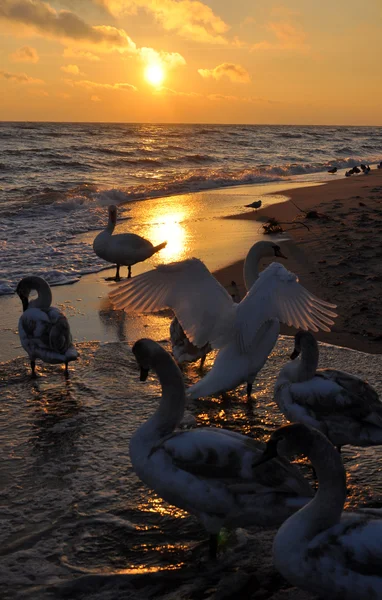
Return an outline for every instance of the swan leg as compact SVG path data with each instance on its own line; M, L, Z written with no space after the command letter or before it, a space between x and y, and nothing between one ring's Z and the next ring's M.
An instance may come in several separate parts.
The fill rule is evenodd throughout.
M116 266L116 274L115 279L116 281L120 281L121 280L120 275L120 266L118 263Z
M209 543L209 555L210 559L216 559L217 555L218 545L218 534L210 534Z
M251 396L253 384L252 382L247 382L247 399L250 400L251 398Z
M131 278L131 265L128 265L128 278Z
M37 377L35 369L35 360L31 360L31 362L30 362L32 374L31 373L32 378L36 378Z
M68 366L68 362L66 360L65 365L65 377L68 378L69 376Z
M206 355L204 355L203 357L202 355L200 362L199 369L202 370L206 359Z

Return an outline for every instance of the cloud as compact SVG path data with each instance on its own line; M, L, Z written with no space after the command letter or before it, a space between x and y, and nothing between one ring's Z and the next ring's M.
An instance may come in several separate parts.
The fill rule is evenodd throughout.
M72 48L65 48L63 53L63 57L68 58L75 58L87 60L92 62L96 62L100 61L100 58L96 55L88 51Z
M173 68L178 66L182 66L186 64L186 61L183 56L178 53L159 52L151 48L143 47L137 50L140 57L145 64L159 63L165 65L169 68Z
M250 81L250 76L248 72L245 68L240 65L232 63L224 63L219 65L213 69L198 69L198 73L204 78L213 78L218 80L225 76L235 82L246 83Z
M277 41L276 42L262 41L257 43L252 46L251 50L305 50L309 47L306 42L306 34L302 29L288 21L275 21L268 23L267 28L275 37Z
M0 7L0 18L28 26L38 32L60 39L70 39L98 44L104 44L109 47L135 51L136 46L123 29L103 25L99 26L91 26L73 12L65 10L57 11L47 3L40 0L18 0L14 2L10 0L1 0Z
M23 46L10 55L11 60L14 62L22 62L37 63L39 59L38 54L35 48L28 46Z
M93 82L88 80L72 81L74 80L66 80L66 84L76 87L81 87L88 90L111 90L116 91L114 90L127 91L137 91L137 88L133 85L126 83L117 83L113 84Z
M90 99L91 99L92 102L101 102L101 100L98 96L94 95L92 95Z
M0 77L13 82L18 83L32 85L38 84L42 84L45 82L40 79L30 77L24 73L12 73L4 70L0 70Z
M206 43L213 43L228 44L228 40L223 35L228 31L229 27L220 17L216 15L210 7L203 3L197 0L98 0L98 3L107 8L112 14L117 15L124 13L135 14L139 8L153 15L156 20L165 30L174 32L184 38Z
M153 94L157 94L173 96L190 97L196 98L197 97L202 97L202 94L194 92L183 92L171 89L164 86L163 86L153 90Z
M82 75L78 66L73 64L68 64L70 65L62 66L61 69L62 71L69 74L76 75Z

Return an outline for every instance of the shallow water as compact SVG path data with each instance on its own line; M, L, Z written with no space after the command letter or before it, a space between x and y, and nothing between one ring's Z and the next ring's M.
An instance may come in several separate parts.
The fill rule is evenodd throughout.
M100 230L106 223L105 206L112 203L120 206L119 220L129 218L129 202L139 200L145 200L177 194L187 194L230 186L297 180L321 181L332 177L326 171L334 165L340 170L356 164L379 162L382 148L382 129L377 127L255 126L58 123L0 123L0 294L12 294L19 279L27 272L35 272L55 285L76 281L86 273L99 271L106 263L94 255L91 245L78 239L79 235Z
M41 600L59 597L111 600L127 598L171 597L170 590L182 588L183 598L208 597L206 590L213 580L221 581L226 568L237 577L251 571L251 560L267 566L267 575L256 574L261 581L273 572L271 588L284 585L274 575L269 556L272 533L266 534L261 541L268 549L262 557L251 533L242 532L212 572L203 561L207 551L207 544L197 545L207 537L196 519L166 504L137 479L131 468L128 451L129 440L134 430L155 410L160 392L157 380L151 375L147 383L141 383L134 358L127 343L86 343L80 345L80 360L70 365L70 378L65 380L62 367L41 365L37 381L30 380L27 359L17 359L1 364L0 372L2 389L1 418L2 442L0 452L1 483L0 588L5 590L4 598L31 598ZM196 417L198 424L223 426L264 440L277 425L284 422L272 400L274 378L291 353L291 338L282 338L255 383L252 404L246 403L244 387L229 394L227 400L212 398L196 401L188 408ZM369 449L345 448L343 454L348 476L348 505L382 506L381 448ZM382 393L381 358L322 344L320 365L345 369L366 378ZM189 366L184 374L189 384L199 377L196 366ZM304 473L310 478L310 469L303 465Z

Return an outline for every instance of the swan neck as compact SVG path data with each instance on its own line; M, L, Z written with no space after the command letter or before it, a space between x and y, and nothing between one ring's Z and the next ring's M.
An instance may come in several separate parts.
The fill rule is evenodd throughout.
M244 265L244 280L247 291L249 291L252 286L258 278L259 272L259 262L262 256L262 252L258 245L259 244L255 244L249 251L245 260Z
M313 499L304 507L292 516L285 524L285 529L289 530L291 538L290 543L298 545L301 540L311 539L323 531L335 525L340 520L346 498L346 477L340 453L331 445L324 449L321 444L316 443L307 455L315 469L318 480L318 490Z
M302 348L301 355L297 372L298 377L297 378L299 382L306 381L311 379L315 376L317 369L319 360L319 356L318 347L316 343L314 344L303 345Z
M52 293L49 284L44 280L37 280L34 284L33 288L38 294L37 298L29 302L29 307L44 309L50 308L52 301Z
M105 230L106 231L111 234L112 234L115 228L115 224L112 220L111 216L109 216L108 223Z
M153 367L159 379L162 391L159 407L149 421L155 428L156 434L160 437L170 434L180 422L184 415L185 403L185 389L182 375L179 369L174 362L170 355L166 353L158 356Z

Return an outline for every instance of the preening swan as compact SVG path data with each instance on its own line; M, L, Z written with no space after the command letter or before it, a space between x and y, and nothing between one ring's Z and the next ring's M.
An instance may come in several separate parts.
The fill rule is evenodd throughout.
M141 380L146 380L150 368L154 370L160 381L162 393L158 409L133 435L130 442L130 456L133 467L138 477L166 501L197 516L210 534L210 556L216 555L218 531L224 526L233 527L256 525L267 527L276 527L291 514L309 500L312 495L311 487L294 466L284 459L276 459L270 466L252 468L252 463L261 456L263 446L246 436L219 428L204 427L183 431L174 431L182 420L185 404L185 390L181 372L170 355L157 343L148 339L141 339L135 343L132 349L141 371Z
M19 320L18 328L21 344L28 354L31 362L32 376L35 377L35 362L37 358L52 364L65 363L65 373L68 374L68 363L77 359L78 355L77 351L73 345L69 324L64 314L56 308L51 306L52 296L50 286L43 278L36 276L29 276L22 279L17 286L16 292L21 299L24 311ZM29 301L29 296L32 290L36 291L38 295L36 299Z
M373 387L363 380L346 372L332 369L317 369L319 357L318 345L316 340L310 332L299 331L295 337L295 348L290 358L294 359L301 353L301 358L289 363L282 368L275 385L275 399L280 409L290 422L301 422L319 429L340 449L341 445L349 444L357 446L365 446L382 444L382 403Z
M121 265L128 266L128 278L131 278L131 266L137 263L144 261L165 247L167 243L167 241L155 246L149 241L138 235L130 233L124 233L112 235L116 224L117 216L117 207L111 204L108 208L109 219L107 227L94 238L93 245L94 252L101 258L109 262L116 264L116 273L115 280L120 282L120 275L119 271Z
M254 244L249 251L244 264L244 279L248 293L240 303L236 304L228 293L212 275L202 261L195 258L159 266L155 269L120 284L110 293L110 298L115 307L127 311L150 312L168 307L173 309L187 336L194 345L200 348L209 342L212 347L220 349L210 372L199 382L189 388L188 394L192 399L233 389L243 382L247 382L247 392L249 397L255 377L266 361L277 340L280 321L301 328L328 331L333 322L330 317L336 316L332 309L336 306L317 298L298 283L298 277L288 271L280 263L272 263L258 276L259 259L265 256L283 256L278 245L263 241Z
M271 436L261 462L282 455L298 454L308 456L317 473L319 485L316 495L308 504L289 518L281 527L276 535L273 546L274 565L289 582L322 598L336 600L380 600L382 596L382 520L367 516L342 512L346 496L346 478L341 456L326 437L319 431L302 424L292 424L279 428Z

